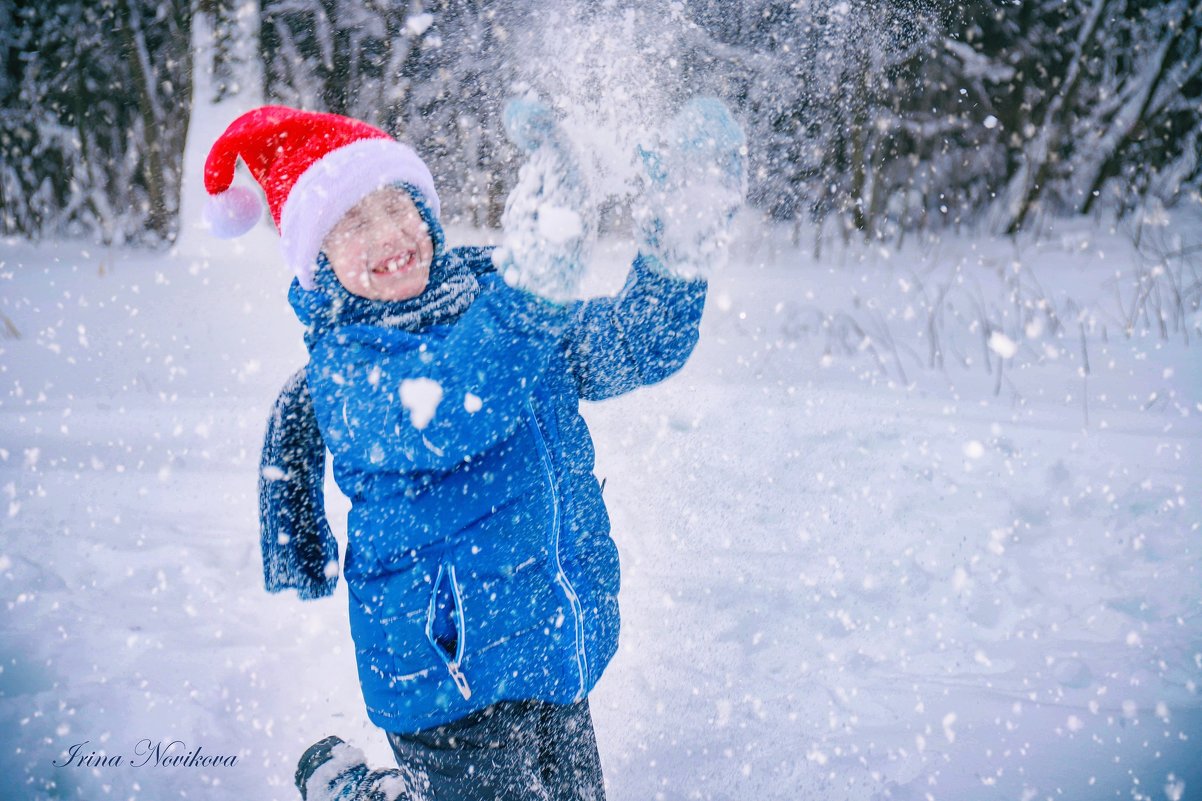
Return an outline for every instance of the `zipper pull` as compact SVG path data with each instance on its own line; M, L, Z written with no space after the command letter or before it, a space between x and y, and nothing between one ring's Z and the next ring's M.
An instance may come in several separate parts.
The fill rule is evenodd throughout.
M454 661L447 662L449 671L457 687L465 700L471 698L471 691L465 676L459 667L458 663Z

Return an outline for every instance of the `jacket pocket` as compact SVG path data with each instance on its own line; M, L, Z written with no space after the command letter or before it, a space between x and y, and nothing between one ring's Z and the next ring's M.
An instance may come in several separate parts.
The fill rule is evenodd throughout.
M471 690L461 667L465 649L465 628L462 595L456 578L454 565L444 561L440 566L433 587L427 612L426 633L427 638L445 664L459 692L467 699L471 697Z

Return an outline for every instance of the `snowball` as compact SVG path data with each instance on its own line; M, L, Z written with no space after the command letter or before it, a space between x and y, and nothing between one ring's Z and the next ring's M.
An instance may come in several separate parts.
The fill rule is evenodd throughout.
M993 115L988 115L983 121L984 126L988 129L993 129L998 126L999 120Z
M990 533L990 539L987 548L989 552L998 555L1002 555L1005 551L1004 543L1007 537L1007 531L1002 528L993 528Z
M465 393L464 402L464 407L467 412L472 413L478 412L483 407L482 399L473 393L467 392L469 393Z
M279 466L269 465L262 468L261 471L261 476L269 481L276 481L286 479L286 473Z
M995 331L991 333L988 342L989 348L1004 358L1010 358L1014 356L1017 351L1017 347L1016 343L1000 331Z
M523 277L521 271L515 266L508 266L502 274L503 279L508 286L521 288Z
M401 403L410 414L412 425L419 430L424 429L433 418L437 406L441 400L443 392L441 386L438 382L428 378L404 379L400 386L400 395Z
M584 228L580 215L570 209L543 203L538 209L537 228L539 235L544 239L556 244L561 244L583 235Z
M951 743L955 741L956 734L952 728L957 718L956 713L948 713L942 720L942 726L944 735L948 742Z
M406 32L414 36L421 36L430 28L434 21L434 15L430 13L421 13L410 16L406 21L405 28Z

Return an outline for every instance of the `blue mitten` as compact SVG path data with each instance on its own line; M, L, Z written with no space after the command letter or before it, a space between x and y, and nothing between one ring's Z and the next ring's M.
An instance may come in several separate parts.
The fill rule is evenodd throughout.
M526 154L526 161L520 169L517 183L507 199L502 221L504 236L502 245L494 251L493 258L498 271L510 285L521 287L552 301L563 303L572 299L577 292L594 237L593 214L587 185L572 147L550 108L536 99L528 96L509 100L504 110L503 119L509 139Z
M634 204L635 234L642 253L656 257L662 269L681 278L708 278L728 257L733 218L745 201L747 182L746 157L747 150L744 132L721 101L711 97L691 99L669 122L653 149L639 148L645 172L642 195Z

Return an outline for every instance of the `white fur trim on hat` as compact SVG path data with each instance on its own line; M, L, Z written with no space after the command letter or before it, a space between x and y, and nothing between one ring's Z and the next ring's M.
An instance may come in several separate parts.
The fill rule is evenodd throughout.
M439 217L440 207L431 172L411 147L392 139L375 138L359 140L332 151L311 165L295 182L282 208L280 218L281 245L285 261L297 276L302 288L313 290L317 255L326 236L343 216L363 198L372 192L398 181L406 181L420 189L435 218Z
M236 238L248 232L260 218L262 211L262 205L254 191L243 186L234 186L223 192L209 196L202 213L212 235L221 239L231 239Z

